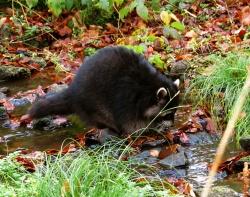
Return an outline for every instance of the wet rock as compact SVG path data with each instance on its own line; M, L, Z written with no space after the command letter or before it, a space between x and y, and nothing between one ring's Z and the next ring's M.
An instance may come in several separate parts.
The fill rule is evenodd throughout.
M240 145L242 148L243 149L246 151L250 151L250 134L249 136L245 136L240 139L239 141Z
M42 118L34 120L33 119L32 125L34 129L42 130L47 131L55 130L56 129L67 126L68 124L68 122L66 118L60 117L55 118L55 120L52 116L49 116Z
M159 175L162 177L169 177L182 178L186 177L187 173L187 170L185 169L172 169L170 170L163 170L159 171Z
M186 61L180 60L182 61L178 61L171 64L171 66L170 73L173 74L184 74L188 68L189 67L189 63Z
M0 80L9 80L18 79L27 78L31 76L31 73L29 69L21 67L7 66L0 65Z
M177 167L183 167L187 165L188 164L188 160L185 153L184 148L182 148L178 149L179 152L172 154L159 161L158 163L162 166L167 169L173 169Z
M0 121L3 120L4 120L8 119L8 115L5 108L4 107L0 107Z
M178 61L171 64L170 67L169 75L171 75L173 77L181 79L182 82L184 80L184 76L187 71L187 70L189 67L189 63L185 61L181 60L183 61Z
M10 102L16 107L18 107L26 105L30 103L30 101L26 98L21 98L19 99L10 99Z
M204 131L203 132L189 133L187 135L189 139L188 143L190 144L188 145L195 145L200 144L198 145L205 144L212 144L217 138L217 136L213 134L210 134Z
M44 130L45 127L51 127L52 123L53 125L53 120L51 116L42 118L34 120L33 119L33 124L32 124L34 129Z
M234 190L233 189L226 186L214 186L216 187L212 187L208 196L211 197L238 197L242 196L242 195L238 193ZM201 195L202 189L200 189L196 192L200 195L197 196L200 196Z
M143 143L142 148L150 148L162 145L166 143L166 140L164 139L159 139L161 140L156 140Z
M158 162L159 160L159 159L153 156L152 155L151 153L153 149L149 150L142 151L141 153L140 153L134 156L130 156L132 157L128 158L134 162L139 163L141 163L154 164ZM159 151L158 148L157 151Z
M5 94L1 92L0 93L0 99L2 99L6 98L6 94Z

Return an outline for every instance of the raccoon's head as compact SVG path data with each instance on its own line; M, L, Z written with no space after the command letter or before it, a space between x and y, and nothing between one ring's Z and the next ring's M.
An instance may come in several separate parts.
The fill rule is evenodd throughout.
M156 120L159 121L169 121L169 125L173 125L174 121L174 116L177 109L177 107L179 103L179 90L180 80L178 79L173 82L169 82L169 81L163 86L159 88L158 89L155 93L155 103L147 109L145 110L144 115L147 118L153 119L153 118L157 117Z

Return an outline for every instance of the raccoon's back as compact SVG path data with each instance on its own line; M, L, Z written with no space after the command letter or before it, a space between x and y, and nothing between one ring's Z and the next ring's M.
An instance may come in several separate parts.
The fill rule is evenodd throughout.
M153 66L149 64L143 56L137 54L131 50L121 47L107 47L102 49L101 49L94 55L86 59L84 63L81 66L71 86L74 92L75 102L79 104L90 113L94 111L98 112L100 107L104 108L112 114L116 114L116 111L120 112L122 109L126 113L136 113L136 109L135 106L137 101L142 98L148 98L148 100L141 105L141 108L146 107L149 103L150 98L155 96L157 89L162 86L161 84L164 80L159 74Z
M96 54L92 56L87 58L81 66L72 84L74 90L78 86L82 88L76 91L79 91L86 94L89 92L94 92L104 94L108 92L115 92L122 88L128 88L136 84L140 84L149 85L154 83L157 79L157 72L155 68L151 65L146 60L142 55L137 54L131 50L123 47L107 47L99 50Z

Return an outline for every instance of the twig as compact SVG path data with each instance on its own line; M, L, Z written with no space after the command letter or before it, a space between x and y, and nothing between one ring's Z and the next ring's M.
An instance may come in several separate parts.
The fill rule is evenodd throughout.
M124 35L120 28L120 21L121 21L119 12L114 3L113 6L113 7L119 16L118 21L118 25L117 23L118 27L118 30L122 37L124 37Z
M249 186L249 181L250 183L249 175L250 175L248 167L248 163L246 162L244 162L243 177L243 196L245 197L249 197L249 190L248 192Z
M235 103L232 111L232 115L228 123L225 131L223 135L217 150L215 158L211 169L209 173L208 179L205 186L204 187L202 192L201 197L207 197L208 195L213 182L214 177L216 174L218 168L222 160L222 157L225 151L225 149L229 141L229 140L233 133L233 130L236 124L237 120L240 115L243 106L248 94L249 94L250 90L250 66L248 66L248 74L247 78L238 98Z

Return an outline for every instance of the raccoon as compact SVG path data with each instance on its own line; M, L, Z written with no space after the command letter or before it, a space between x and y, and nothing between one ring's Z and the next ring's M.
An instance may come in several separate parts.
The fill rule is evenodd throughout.
M77 114L88 126L103 129L108 129L119 135L126 135L147 127L150 122L157 116L156 121L166 120L173 121L175 112L179 102L178 88L179 84L179 80L173 81L158 71L142 56L124 47L117 46L115 47L106 47L97 51L93 56L86 58L84 62L80 67L75 77L69 87L63 91L54 95L39 99L31 108L28 113L31 119L40 118L49 115L60 115ZM165 113L160 113L162 109Z

